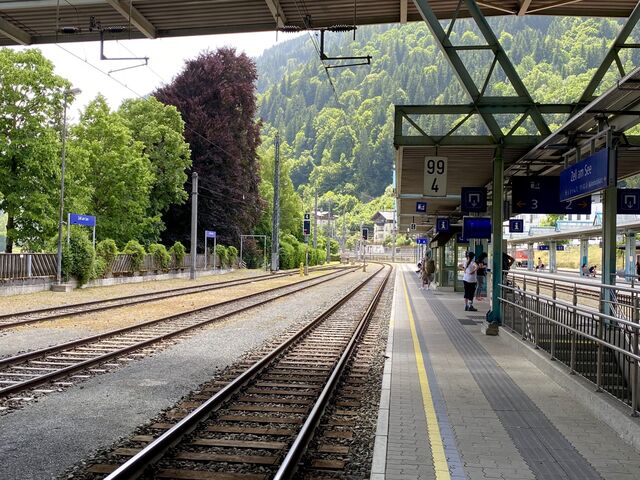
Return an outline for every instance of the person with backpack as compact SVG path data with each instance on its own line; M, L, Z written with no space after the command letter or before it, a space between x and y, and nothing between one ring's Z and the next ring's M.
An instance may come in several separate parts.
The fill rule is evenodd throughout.
M473 300L477 285L477 276L478 264L474 261L475 255L472 251L465 254L466 262L462 264L462 270L464 271L463 280L464 289L465 311L478 311L473 305Z

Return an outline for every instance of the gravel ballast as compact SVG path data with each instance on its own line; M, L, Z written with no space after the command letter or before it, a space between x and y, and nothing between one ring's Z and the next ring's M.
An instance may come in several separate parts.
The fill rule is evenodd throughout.
M0 358L28 351L47 347L120 328L222 302L271 288L294 284L300 281L300 276L291 276L264 280L201 293L187 294L128 307L122 307L91 313L30 324L10 329L0 330ZM312 272L306 279L325 275L329 272Z
M217 372L238 360L245 352L258 347L295 323L310 319L367 274L353 273L329 283L313 288L302 294L285 298L207 328L151 356L132 362L127 366L110 373L90 378L61 392L44 396L32 405L0 417L0 465L0 479L50 479L60 475L82 459L90 456L92 452L110 445L176 402L184 395L215 376Z

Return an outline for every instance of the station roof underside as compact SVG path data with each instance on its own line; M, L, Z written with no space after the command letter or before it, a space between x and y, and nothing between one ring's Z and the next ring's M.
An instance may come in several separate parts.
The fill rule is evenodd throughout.
M442 145L400 146L398 150L398 175L397 182L398 204L398 229L403 234L412 223L416 223L416 233L427 233L432 229L437 217L458 217L462 215L459 209L461 187L490 186L492 179L492 164L498 147L490 136L465 137L452 135ZM575 142L580 142L597 132L599 119L606 119L606 123L617 131L624 131L640 123L640 68L624 78L568 120L563 126L546 138L530 136L509 137L502 148L505 171L505 183L509 189L510 177L521 175L557 175L564 167L563 154L572 149ZM424 161L426 156L443 156L448 158L447 197L423 197ZM618 178L622 179L640 172L640 136L623 136L618 152ZM427 212L423 214L416 213L416 201L427 201ZM430 143L438 139L411 137L416 142Z
M569 230L560 232L547 233L511 239L507 240L509 245L520 245L532 243L545 243L550 241L595 238L602 237L602 226L590 228ZM618 234L623 234L629 232L640 232L640 222L636 221L617 225L616 229Z
M0 0L0 46L23 44L90 41L100 39L97 31L89 31L89 18L94 17L104 26L125 26L127 31L116 34L111 38L155 38L226 33L242 33L275 30L277 25L318 28L339 25L360 25L393 23L423 20L412 0L378 0L360 1L354 10L354 0L333 0L313 1L293 0L213 0L209 1L139 0L130 2L126 0ZM636 0L484 0L478 3L484 15L537 15L627 17L636 5ZM458 6L458 0L430 0L437 18L445 19L454 16ZM77 27L79 32L67 35L56 32L62 28ZM470 14L463 5L457 16L466 18Z

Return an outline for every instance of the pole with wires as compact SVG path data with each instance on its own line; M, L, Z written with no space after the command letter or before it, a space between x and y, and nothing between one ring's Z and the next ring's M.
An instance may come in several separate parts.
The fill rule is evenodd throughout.
M275 141L274 176L274 189L273 212L272 224L271 267L271 271L275 272L279 270L279 238L280 216L280 141L279 134L276 132Z
M192 174L192 198L191 221L191 247L190 251L191 255L190 270L190 280L196 280L197 252L197 218L198 214L197 210L198 204L198 173L194 171Z

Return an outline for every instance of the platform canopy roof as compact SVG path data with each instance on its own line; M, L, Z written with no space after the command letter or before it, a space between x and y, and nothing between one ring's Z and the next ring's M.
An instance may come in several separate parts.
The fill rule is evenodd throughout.
M255 32L273 30L277 27L292 26L302 28L393 23L423 20L412 0L325 0L319 1L301 0L87 0L0 0L0 46L98 40L99 32L88 27L92 16L104 27L122 26L127 28L110 38L156 38L210 34ZM628 17L636 4L636 0L484 0L478 3L484 15L546 15ZM459 0L431 0L430 4L438 18L450 18L456 14ZM463 5L458 13L458 17L467 17L469 13Z

